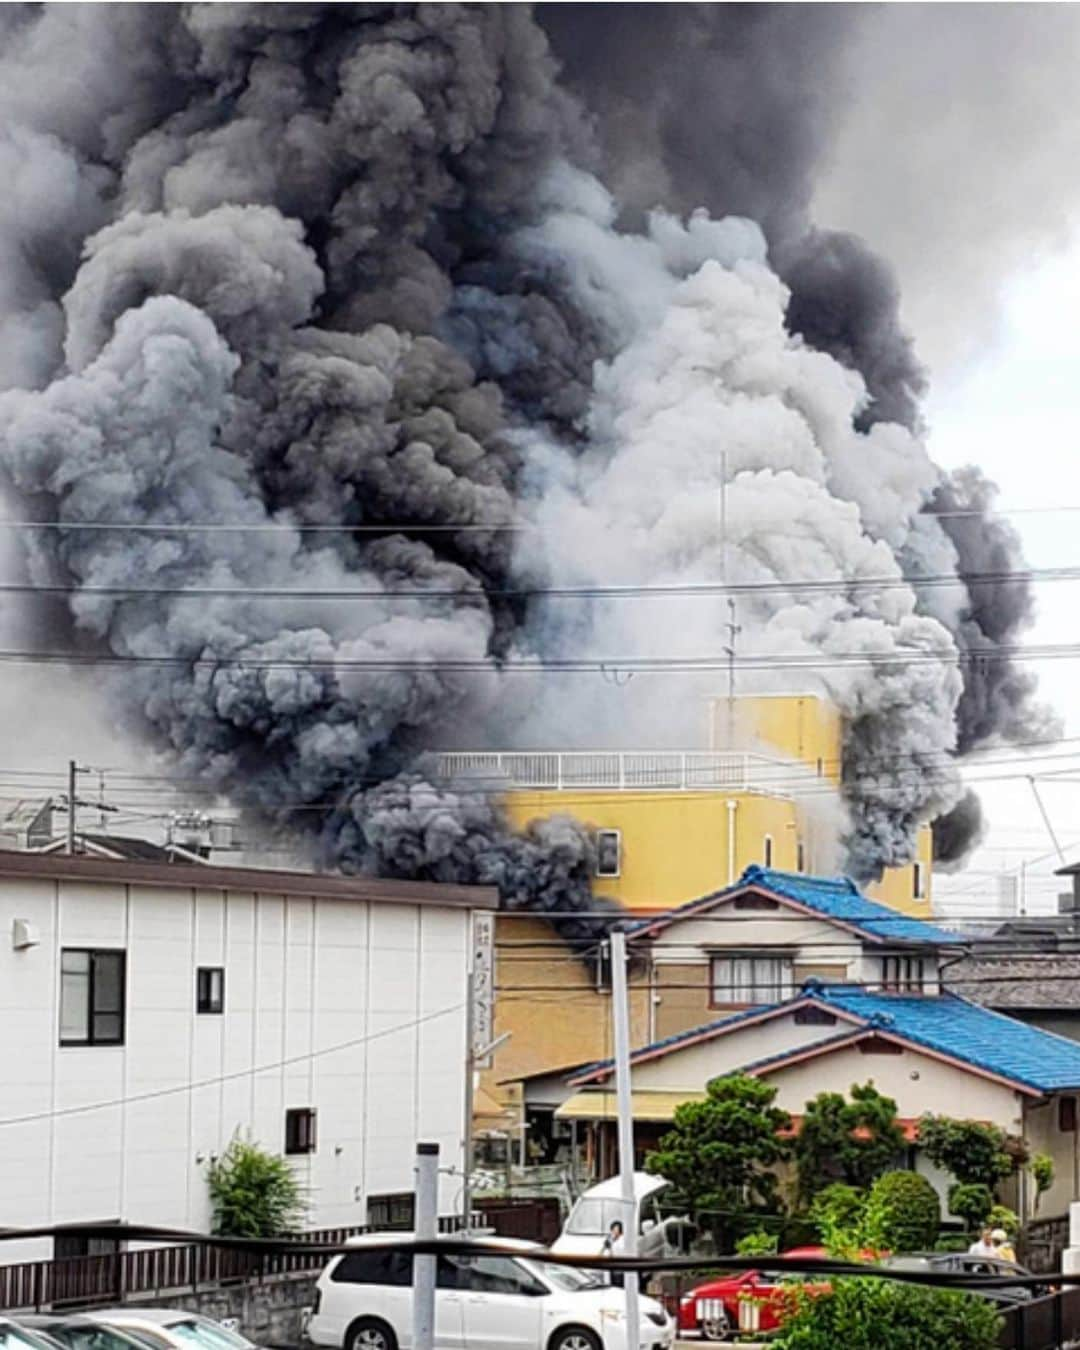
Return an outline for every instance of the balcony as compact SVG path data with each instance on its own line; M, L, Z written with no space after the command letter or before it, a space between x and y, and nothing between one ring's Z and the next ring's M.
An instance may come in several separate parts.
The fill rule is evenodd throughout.
M790 797L819 781L810 766L791 760L738 751L567 751L471 751L442 753L436 757L436 776L441 780L486 790L720 791Z

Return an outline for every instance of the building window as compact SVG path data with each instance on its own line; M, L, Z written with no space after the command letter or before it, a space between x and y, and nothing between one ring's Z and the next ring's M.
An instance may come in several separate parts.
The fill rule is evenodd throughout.
M197 969L196 990L196 1011L200 1014L222 1014L224 1006L224 969L220 967L202 967Z
M793 991L793 964L791 958L786 956L735 955L711 958L711 1002L713 1006L772 1002L789 996Z
M316 1112L314 1108L294 1108L286 1111L285 1124L285 1153L289 1155L308 1154L316 1151Z
M1077 1109L1076 1097L1071 1095L1059 1097L1059 1131L1063 1133L1075 1133L1077 1126Z
M796 1025L834 1026L838 1020L835 1015L815 1006L808 1006L795 1010L794 1021Z
M621 831L614 829L603 829L596 832L596 868L595 873L597 877L618 878L621 874Z
M802 839L798 839L796 849L797 860L796 863L796 870L800 873L805 873L806 869L806 864L805 843Z
M763 841L763 866L771 869L773 861L773 839L771 835L765 835Z
M396 1192L369 1196L367 1203L367 1225L377 1230L395 1229L408 1230L413 1228L415 1220L415 1196L413 1192Z
M122 1045L124 1040L125 972L126 955L125 951L64 948L61 953L60 992L60 1045Z
M926 898L925 880L925 868L923 862L915 861L912 866L912 891L913 899L918 900L922 900Z
M887 956L882 958L882 989L889 992L923 992L925 985L925 962L923 957L901 956Z

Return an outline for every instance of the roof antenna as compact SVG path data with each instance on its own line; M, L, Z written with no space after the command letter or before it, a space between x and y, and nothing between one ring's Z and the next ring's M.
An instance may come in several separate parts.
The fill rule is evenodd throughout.
M1066 859L1050 820L1048 813L1038 790L1034 776L1029 775L1028 780L1054 848L1062 866L1066 866Z

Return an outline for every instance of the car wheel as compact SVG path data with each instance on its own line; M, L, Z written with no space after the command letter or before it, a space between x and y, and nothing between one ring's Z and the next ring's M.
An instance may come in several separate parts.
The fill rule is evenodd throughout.
M715 1342L726 1341L733 1335L734 1328L725 1308L721 1307L715 1316L704 1319L700 1322L700 1329L704 1339Z
M552 1337L548 1343L548 1350L603 1350L600 1338L588 1328L571 1326L560 1329Z
M344 1341L344 1350L398 1350L398 1339L391 1327L380 1319L372 1317L365 1317L357 1320L349 1328Z

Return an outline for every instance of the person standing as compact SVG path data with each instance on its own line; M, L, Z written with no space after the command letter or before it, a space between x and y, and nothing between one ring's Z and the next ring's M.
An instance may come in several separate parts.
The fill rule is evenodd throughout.
M624 1230L621 1221L615 1219L611 1224L602 1246L602 1254L609 1257L622 1255L624 1251ZM623 1272L611 1272L610 1281L613 1286L622 1287L624 1280Z
M1015 1250L1005 1230L999 1228L992 1230L991 1237L995 1256L999 1259L1016 1263L1016 1257Z
M985 1226L981 1229L979 1238L969 1247L969 1254L979 1256L997 1256L998 1252L993 1240L994 1231L989 1226Z

